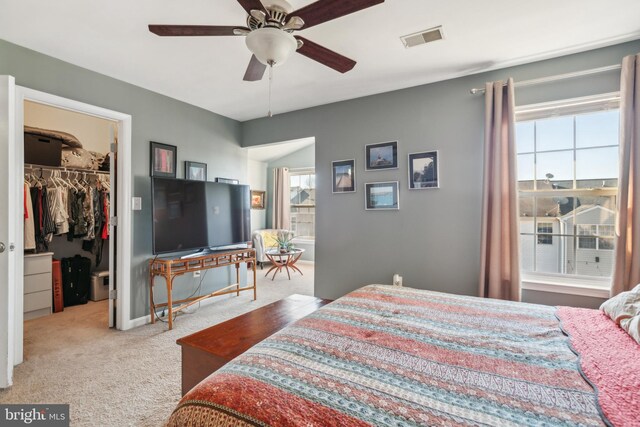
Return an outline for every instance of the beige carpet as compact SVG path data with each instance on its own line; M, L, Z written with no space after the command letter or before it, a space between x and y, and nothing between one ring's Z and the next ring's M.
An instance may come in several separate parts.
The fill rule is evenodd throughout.
M178 316L171 332L163 322L144 326L125 332L107 329L107 301L67 308L61 313L25 322L25 362L14 369L14 386L9 389L0 391L0 403L69 403L73 426L158 426L163 424L180 398L181 380L180 347L175 343L176 339L285 297L293 293L313 295L313 263L299 262L303 275L296 273L289 282L285 274L278 274L274 281L264 278L265 269L262 273L258 269L258 300L253 302L251 292L243 292L238 296L223 296L215 298L215 302L192 313Z

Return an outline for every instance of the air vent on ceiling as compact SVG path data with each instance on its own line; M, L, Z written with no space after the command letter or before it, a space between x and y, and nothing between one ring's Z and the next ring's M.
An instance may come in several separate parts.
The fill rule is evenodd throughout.
M416 33L400 37L405 47L409 48L432 42L443 39L442 26L432 28Z

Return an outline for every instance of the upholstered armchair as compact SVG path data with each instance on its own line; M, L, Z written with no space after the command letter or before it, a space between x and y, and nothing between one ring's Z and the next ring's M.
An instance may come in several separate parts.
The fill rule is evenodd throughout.
M289 239L293 237L293 232L282 229L260 229L262 230L257 230L252 233L252 238L253 246L256 251L256 257L258 265L262 268L264 262L269 260L268 259L265 254L266 250L277 248L276 238L279 237L282 239L289 238Z

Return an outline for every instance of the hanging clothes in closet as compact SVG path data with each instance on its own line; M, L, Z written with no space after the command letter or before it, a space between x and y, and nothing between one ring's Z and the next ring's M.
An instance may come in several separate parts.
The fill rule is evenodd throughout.
M42 170L39 178L30 173L25 180L25 250L47 251L54 235L66 235L68 240L83 239L82 248L96 256L96 266L102 261L103 242L109 237L108 219L109 207L109 184L106 176L97 175L95 180L87 180L85 172L82 179L78 179L79 172L50 170L48 178L42 178ZM62 173L67 176L62 179ZM75 178L71 179L72 174Z

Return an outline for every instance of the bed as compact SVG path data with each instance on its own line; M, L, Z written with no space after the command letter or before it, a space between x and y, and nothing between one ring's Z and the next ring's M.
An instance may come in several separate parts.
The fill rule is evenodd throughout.
M599 310L547 306L486 299L381 285L370 285L352 292L275 334L218 370L185 395L167 422L169 426L441 426L468 425L515 426L573 426L640 425L640 411L637 404L640 398L640 346Z

